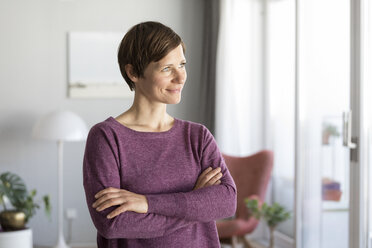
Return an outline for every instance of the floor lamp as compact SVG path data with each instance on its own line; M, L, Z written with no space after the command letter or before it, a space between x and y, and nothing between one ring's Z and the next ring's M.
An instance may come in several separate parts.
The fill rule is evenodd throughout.
M68 248L63 235L63 142L70 141L85 141L88 131L86 124L79 116L72 112L68 111L55 111L44 116L33 126L32 137L52 141L56 141L58 145L58 240L55 248Z

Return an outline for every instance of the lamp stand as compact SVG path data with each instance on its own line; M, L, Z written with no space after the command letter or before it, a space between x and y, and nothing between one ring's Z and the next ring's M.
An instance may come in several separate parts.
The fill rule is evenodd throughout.
M60 140L56 143L58 143L58 242L56 246L53 247L55 248L69 248L64 239L63 232L63 142L64 141Z

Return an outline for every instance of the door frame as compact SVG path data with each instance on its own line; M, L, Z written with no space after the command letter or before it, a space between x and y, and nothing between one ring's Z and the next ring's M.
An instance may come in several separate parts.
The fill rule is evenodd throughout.
M349 248L368 248L368 242L369 238L368 231L368 213L367 209L368 189L368 172L366 155L367 141L365 135L361 132L364 130L363 111L363 98L362 65L363 60L362 53L363 44L362 43L362 26L363 14L362 10L363 0L350 0L350 107L352 111L352 136L355 143L357 143L357 149L351 149L350 164L350 182L349 227ZM294 208L295 226L295 247L298 248L302 247L302 213L303 191L302 184L304 177L304 173L299 156L301 140L300 141L299 104L299 78L298 74L299 68L299 14L299 9L300 0L295 0L295 51L295 147L295 204Z
M350 37L351 41L350 54L351 61L350 68L350 104L352 112L352 135L353 139L357 144L357 148L350 151L350 189L349 234L349 247L354 247L367 248L368 230L367 206L368 192L368 169L365 157L367 136L363 134L364 127L363 112L363 84L362 79L363 57L363 39L362 35L363 13L362 8L363 0L350 0Z

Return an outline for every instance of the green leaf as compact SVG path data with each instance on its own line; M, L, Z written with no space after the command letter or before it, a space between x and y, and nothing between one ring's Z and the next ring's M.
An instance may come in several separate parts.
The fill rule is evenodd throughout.
M28 222L30 218L36 214L36 210L40 208L40 206L34 199L36 196L37 192L35 189L28 193L27 189L22 179L18 175L8 172L7 172L0 175L0 203L3 204L5 210L6 207L4 203L4 196L8 197L10 201L14 208L25 213L26 217L26 222ZM44 196L43 201L45 208L46 215L50 218L51 207L50 202L49 196Z
M25 185L22 179L17 175L9 172L6 172L0 175L0 194L2 199L5 194L10 201L13 206L15 202L16 203L22 201L26 198L27 194L27 190Z
M248 210L253 217L257 219L260 219L261 217L261 212L259 208L259 204L257 199L252 199L246 198L245 201L246 206Z
M46 194L43 198L45 209L46 215L47 215L49 220L51 220L51 212L50 197L47 195Z
M259 219L262 217L271 228L275 228L278 224L290 218L290 213L286 211L284 207L277 203L273 203L270 207L267 203L262 203L261 209L258 208L258 202L254 202L254 200L247 200L246 198L245 202L247 207L249 211L251 211L256 218Z
M30 196L31 194L31 198L32 197L36 196L37 191L35 190L36 189L32 190Z

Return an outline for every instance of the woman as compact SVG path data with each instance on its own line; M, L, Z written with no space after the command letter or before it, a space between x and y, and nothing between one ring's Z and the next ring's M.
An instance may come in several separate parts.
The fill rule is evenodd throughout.
M156 22L145 22L132 27L124 37L119 48L118 57L121 72L130 88L135 94L133 105L125 112L115 118L111 117L93 126L88 135L83 166L85 192L90 214L97 230L98 248L151 247L220 247L216 229L215 220L234 215L236 208L236 188L214 139L210 132L203 125L171 117L166 111L167 104L176 104L180 102L182 89L186 80L186 60L184 56L185 47L181 39L172 29Z

